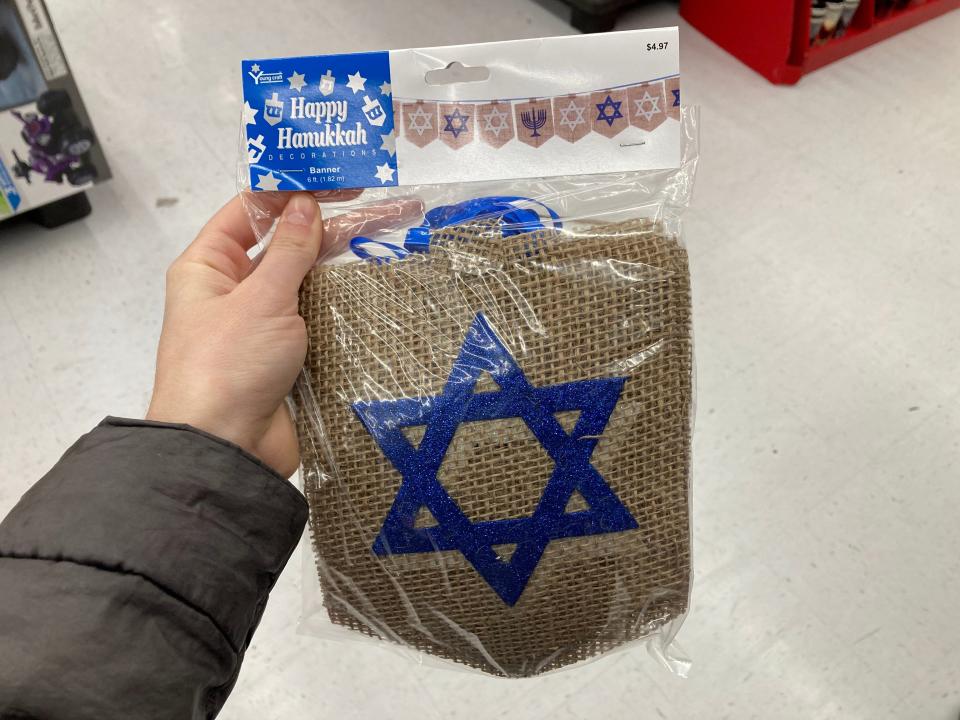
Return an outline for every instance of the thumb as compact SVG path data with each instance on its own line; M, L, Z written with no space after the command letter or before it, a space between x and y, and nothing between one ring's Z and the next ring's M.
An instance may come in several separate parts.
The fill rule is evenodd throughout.
M292 299L294 303L300 286L305 276L316 262L323 240L322 220L318 204L310 194L301 192L293 195L285 207L273 237L259 265L244 282L249 285L255 285L257 296L267 299L273 298L285 303Z

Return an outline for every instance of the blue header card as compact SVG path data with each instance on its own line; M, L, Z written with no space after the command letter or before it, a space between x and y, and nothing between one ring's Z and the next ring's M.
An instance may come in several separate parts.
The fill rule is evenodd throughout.
M371 52L350 54L277 59L247 60L243 62L244 127L251 188L257 191L290 190L317 190L379 186L396 186L398 182L389 52Z

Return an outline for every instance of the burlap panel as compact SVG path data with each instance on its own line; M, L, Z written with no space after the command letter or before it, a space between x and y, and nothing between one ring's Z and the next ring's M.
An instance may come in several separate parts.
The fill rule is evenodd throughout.
M316 268L305 281L300 299L310 338L305 377L297 392L298 420L313 543L326 607L333 622L499 675L530 676L581 660L651 633L686 612L690 576L688 498L692 357L689 274L685 250L659 226L644 220L568 231L544 230L504 239L489 226L450 227L435 234L432 252L381 265L365 262ZM473 317L483 311L531 382L537 386L608 376L628 377L624 391L592 458L593 464L637 520L640 529L551 542L516 606L507 607L458 551L376 557L370 550L402 479L350 409L355 401L440 394ZM472 521L516 517L532 512L553 465L522 421L461 424L439 477Z

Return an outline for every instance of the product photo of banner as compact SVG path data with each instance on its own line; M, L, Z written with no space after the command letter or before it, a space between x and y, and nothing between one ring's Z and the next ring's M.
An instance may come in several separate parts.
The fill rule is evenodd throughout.
M534 99L519 102L499 101L477 105L475 122L472 116L473 108L465 105L454 106L419 100L405 107L404 138L420 148L439 138L454 150L475 140L476 134L471 130L474 122L481 124L480 139L499 149L514 139L537 149L556 135L573 143L592 131L609 138L615 137L630 123L651 133L668 118L679 119L679 114L666 106L664 81L595 92L586 96L568 96ZM679 92L679 84L670 82L670 102L678 102L673 91ZM439 114L441 118L439 132L430 132L434 127L433 119Z

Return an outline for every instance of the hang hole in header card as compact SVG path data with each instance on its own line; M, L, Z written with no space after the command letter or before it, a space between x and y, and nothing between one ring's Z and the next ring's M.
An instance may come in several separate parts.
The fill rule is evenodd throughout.
M444 68L428 71L425 75L425 80L428 85L444 85L473 82L480 82L488 80L490 76L489 68L482 66L466 66L458 61L453 61Z

